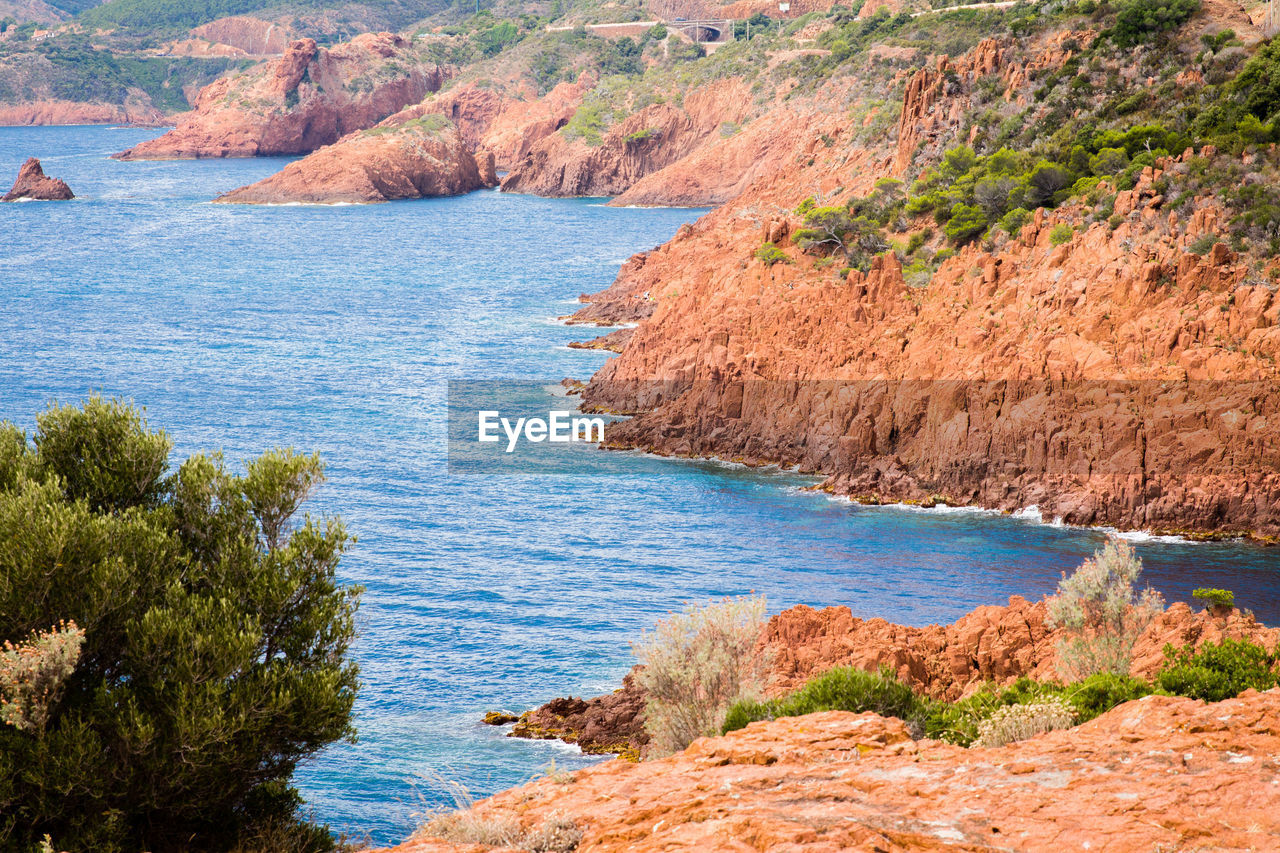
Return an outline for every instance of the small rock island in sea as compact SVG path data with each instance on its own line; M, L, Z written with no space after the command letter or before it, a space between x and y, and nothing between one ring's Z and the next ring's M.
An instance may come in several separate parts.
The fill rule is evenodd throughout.
M0 202L14 202L24 200L69 200L75 197L71 189L63 180L47 176L44 172L40 161L33 157L27 160L20 169L17 178L9 192L0 197Z

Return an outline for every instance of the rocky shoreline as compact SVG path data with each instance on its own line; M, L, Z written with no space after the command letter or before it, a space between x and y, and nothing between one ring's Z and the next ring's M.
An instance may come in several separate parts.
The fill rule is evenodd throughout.
M1057 677L1057 647L1065 632L1046 625L1046 604L1012 596L1007 605L981 606L950 625L902 626L877 618L855 618L847 605L816 609L800 604L771 617L759 641L773 660L768 695L777 696L793 691L829 669L846 665L873 672L887 666L894 676L923 696L954 702L989 684L1005 686L1023 677L1049 681ZM586 700L574 697L558 698L518 716L497 717L485 721L497 725L515 724L508 736L535 739L559 739L593 753L612 753L637 761L649 740L643 728L644 692L635 681L635 667L616 691ZM1219 643L1224 639L1248 640L1270 649L1280 644L1280 628L1268 627L1240 610L1214 614L1175 602L1144 630L1133 650L1133 676L1151 678L1165 661L1165 647Z
M45 174L39 159L32 157L23 164L11 189L0 198L0 202L13 202L33 200L40 201L58 201L75 199L74 194L68 185L60 179L50 177Z

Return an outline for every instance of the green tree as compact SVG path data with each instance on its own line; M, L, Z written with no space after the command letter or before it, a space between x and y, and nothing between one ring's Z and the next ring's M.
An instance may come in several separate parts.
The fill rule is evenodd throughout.
M324 473L319 459L285 450L266 453L238 476L226 470L220 457L196 455L169 473L170 439L148 429L140 411L122 403L93 398L81 408L54 406L40 416L34 442L7 422L0 429L0 641L36 647L53 625L70 624L83 633L78 659L45 695L47 706L24 725L0 725L0 850L29 850L47 832L60 850L225 850L271 833L299 851L332 847L327 831L298 821L299 798L288 782L297 764L337 738L350 737L358 670L347 658L360 590L337 584L334 571L349 539L339 519L294 518Z
M824 254L830 254L837 251L841 252L852 266L860 266L866 263L869 257L888 248L876 223L864 216L855 216L848 208L839 206L819 207L802 205L805 228L796 232L796 242L803 250Z
M1200 0L1126 0L1117 11L1116 22L1110 33L1115 42L1122 46L1131 46L1152 41L1159 34L1178 28L1200 9Z
M957 204L952 208L950 217L944 227L945 234L954 243L959 245L969 242L983 233L988 228L988 220L982 209L975 205Z

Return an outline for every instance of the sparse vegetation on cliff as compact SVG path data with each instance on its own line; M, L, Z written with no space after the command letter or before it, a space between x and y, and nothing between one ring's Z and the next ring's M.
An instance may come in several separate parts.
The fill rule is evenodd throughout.
M1058 652L1064 675L1078 680L1101 672L1124 676L1129 674L1133 647L1150 620L1164 608L1163 597L1149 588L1140 591L1135 588L1142 571L1142 564L1130 546L1122 540L1110 539L1106 545L1069 576L1064 575L1054 596L1049 599L1049 623L1067 629L1072 635L1061 643Z
M758 644L767 611L764 597L754 596L720 601L700 607L690 606L660 622L635 645L635 653L644 666L637 679L647 694L645 728L649 735L649 757L661 757L683 749L697 738L720 733L727 711L736 702L763 697L769 662L768 655Z
M324 475L318 458L277 450L248 463L244 475L230 474L219 457L193 456L170 472L168 436L148 429L140 410L96 397L80 408L55 406L40 416L33 442L11 424L0 425L0 619L5 645L0 681L6 725L0 726L0 848L28 850L47 832L60 850L226 849L269 836L297 851L324 850L334 845L327 831L298 820L299 796L288 784L296 764L336 739L352 735L350 716L357 686L357 669L346 658L359 590L337 584L334 571L349 538L339 519L294 518Z

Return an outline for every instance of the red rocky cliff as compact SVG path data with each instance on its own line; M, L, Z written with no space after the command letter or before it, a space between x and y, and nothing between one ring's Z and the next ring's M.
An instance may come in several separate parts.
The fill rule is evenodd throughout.
M276 174L254 184L225 194L216 201L230 203L365 203L460 194L496 184L491 157L475 157L455 126L442 116L433 114L398 125L382 126L356 132L289 165Z
M330 49L318 47L313 38L292 42L282 58L258 66L242 74L217 80L198 93L195 110L183 118L175 130L116 155L120 159L175 159L303 154L332 143L348 133L370 127L439 88L444 79L440 68L425 59L408 39L388 33L366 34Z

